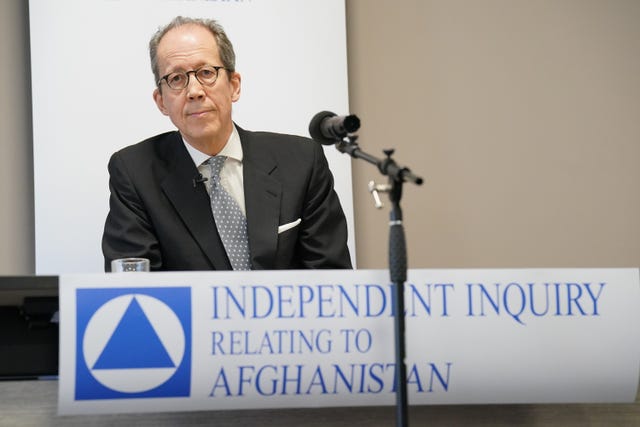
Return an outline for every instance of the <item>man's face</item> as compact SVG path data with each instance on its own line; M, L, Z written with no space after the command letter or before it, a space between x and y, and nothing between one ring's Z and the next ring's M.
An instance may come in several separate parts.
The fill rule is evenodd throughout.
M226 70L220 69L218 78L213 86L204 86L195 77L193 73L189 74L189 82L187 87L181 90L170 89L163 81L160 88L154 91L154 99L161 112L169 117L188 143L201 151L211 155L216 154L225 144L232 130L231 104L239 99L241 80L239 73L230 73ZM206 28L196 25L185 25L173 29L166 33L159 43L157 52L159 75L163 76L175 72L185 72L198 69L203 66L222 66L216 41L212 33Z

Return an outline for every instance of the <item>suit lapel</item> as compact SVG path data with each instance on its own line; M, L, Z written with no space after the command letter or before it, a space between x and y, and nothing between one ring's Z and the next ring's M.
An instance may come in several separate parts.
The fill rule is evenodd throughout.
M193 237L216 270L226 270L231 269L227 256L216 229L211 210L210 199L205 186L201 184L194 185L193 179L198 173L197 169L182 142L179 133L176 131L167 151L165 159L167 163L167 174L160 184L164 192Z
M277 231L279 223L282 192L281 183L272 175L277 168L277 164L268 150L263 150L259 141L255 141L255 136L238 128L243 150L243 170L244 190L251 258L253 269L272 269L275 264L278 236Z

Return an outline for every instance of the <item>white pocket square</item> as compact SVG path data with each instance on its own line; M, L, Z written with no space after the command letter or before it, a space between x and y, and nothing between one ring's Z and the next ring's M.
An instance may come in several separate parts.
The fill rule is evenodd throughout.
M278 234L284 233L283 232L295 227L301 223L301 218L298 218L298 219L292 222L282 225L278 226Z

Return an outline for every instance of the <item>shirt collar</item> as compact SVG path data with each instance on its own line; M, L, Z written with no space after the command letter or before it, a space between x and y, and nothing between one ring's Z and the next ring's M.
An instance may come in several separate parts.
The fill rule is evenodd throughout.
M223 148L217 155L223 155L242 163L243 157L243 153L239 135L235 125L234 125L229 139ZM209 159L211 156L198 150L192 146L183 138L182 139L184 144L190 156L197 167Z

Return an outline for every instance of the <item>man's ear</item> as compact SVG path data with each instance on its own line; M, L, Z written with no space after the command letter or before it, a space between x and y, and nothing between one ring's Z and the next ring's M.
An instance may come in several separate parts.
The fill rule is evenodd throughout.
M168 110L165 108L162 94L159 88L156 88L153 93L153 97L156 104L161 113L167 116L169 115Z
M235 72L231 75L230 81L232 88L232 94L231 98L232 102L235 102L239 100L241 92L241 76L239 73Z

